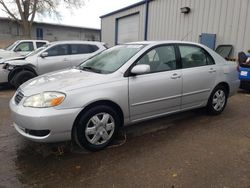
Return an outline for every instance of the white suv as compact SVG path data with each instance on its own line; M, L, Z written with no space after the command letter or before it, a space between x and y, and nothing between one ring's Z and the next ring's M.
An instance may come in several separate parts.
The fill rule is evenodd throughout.
M28 54L33 51L49 43L48 41L44 40L18 40L10 45L4 49L0 49L0 59L10 58L19 56L23 56Z
M4 83L9 82L13 86L17 88L23 83L32 78L42 74L46 73L76 66L83 62L85 60L97 54L106 49L105 44L100 42L80 41L62 41L50 43L38 49L32 53L25 57L13 59L6 60L0 67L0 83Z

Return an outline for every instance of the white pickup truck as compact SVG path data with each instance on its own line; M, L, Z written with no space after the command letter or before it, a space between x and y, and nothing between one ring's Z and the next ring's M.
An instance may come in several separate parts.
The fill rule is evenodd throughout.
M48 41L44 40L18 40L10 45L4 49L0 49L0 59L3 59L15 57L27 55L29 53L49 43Z

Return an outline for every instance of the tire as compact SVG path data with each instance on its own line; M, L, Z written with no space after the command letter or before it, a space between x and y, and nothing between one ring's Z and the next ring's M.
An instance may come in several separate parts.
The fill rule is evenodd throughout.
M114 139L117 134L118 130L118 129L121 125L121 119L118 113L112 108L108 106L100 105L102 106L96 106L83 113L78 120L75 125L75 130L73 130L73 132L75 131L74 137L75 141L79 146L91 151L96 151L101 150L108 146ZM107 123L104 123L106 119Z
M218 85L212 92L208 101L207 106L207 110L209 114L214 115L218 115L222 113L226 106L228 97L228 92L226 88L224 86Z
M22 70L24 71L17 72L13 77L10 82L10 84L16 88L16 89L25 82L35 77L36 77L36 73L35 75L33 72L26 70Z

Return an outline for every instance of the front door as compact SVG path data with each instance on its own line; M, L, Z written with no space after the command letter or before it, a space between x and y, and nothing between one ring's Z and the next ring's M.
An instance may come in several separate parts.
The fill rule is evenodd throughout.
M69 49L69 45L65 44L60 44L55 46L54 46L45 51L46 52L48 53L46 57L38 57L38 71L39 75L49 72L50 72L62 69L69 67L71 67Z
M180 110L181 101L182 79L181 71L178 67L176 59L175 50L174 46L169 45L164 46L156 47L145 54L136 64L146 64L150 65L150 72L146 74L134 76L129 76L129 97L130 115L131 121L136 121L148 118L166 114L172 112Z

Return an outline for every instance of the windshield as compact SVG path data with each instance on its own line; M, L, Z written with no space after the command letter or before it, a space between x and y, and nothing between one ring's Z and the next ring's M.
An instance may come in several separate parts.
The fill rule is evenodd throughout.
M9 51L13 49L14 47L19 41L17 41L13 43L6 47L6 48L4 49Z
M34 51L26 55L26 57L36 55L37 54L46 48L44 45L43 47L41 47Z
M103 74L107 74L115 72L117 70L123 65L138 52L145 46L142 45L120 45L116 46L106 50L81 64L79 67L81 70L85 70L99 73Z
M52 44L48 44L44 45L41 47L32 52L30 52L30 53L26 55L26 57L33 56L37 54L50 46Z

